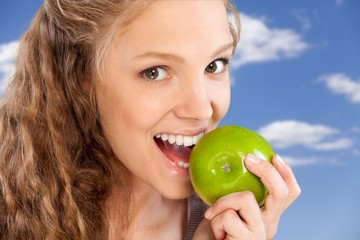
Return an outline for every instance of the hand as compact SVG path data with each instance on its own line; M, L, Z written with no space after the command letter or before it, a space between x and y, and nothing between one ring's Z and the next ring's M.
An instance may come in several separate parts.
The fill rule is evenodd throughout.
M277 231L279 221L282 214L300 194L301 190L291 169L278 155L274 156L272 165L265 161L261 161L253 155L248 155L245 160L246 168L259 177L268 189L269 193L262 208L259 207L254 196L251 192L238 192L227 195L221 198L211 207L205 212L205 216L208 220L204 219L194 236L195 239L237 240L242 239L250 240L251 239L262 240L274 238ZM208 233L211 228L213 233Z

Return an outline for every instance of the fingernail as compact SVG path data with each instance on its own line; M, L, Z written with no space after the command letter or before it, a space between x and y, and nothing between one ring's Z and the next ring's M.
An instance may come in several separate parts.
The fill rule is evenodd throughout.
M206 219L210 220L210 218L212 214L212 208L211 207L209 208L205 211L204 216Z
M253 154L249 154L245 157L248 159L252 162L256 164L259 164L261 160L254 155Z
M281 165L285 165L285 163L280 155L276 154L276 158L279 164Z

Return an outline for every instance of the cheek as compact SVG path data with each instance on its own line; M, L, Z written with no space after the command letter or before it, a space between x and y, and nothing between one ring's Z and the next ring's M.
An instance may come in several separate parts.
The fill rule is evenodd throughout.
M230 104L231 95L230 86L229 84L225 84L221 86L214 88L213 96L212 99L214 115L213 117L214 122L219 123L221 120L226 114L229 108Z
M157 107L161 104L157 104L152 100L150 101L144 98L140 98L138 99L133 99L133 101L127 103L121 107L122 116L120 120L124 122L126 128L131 128L135 131L146 131L154 125L160 118L160 114L162 113L161 108Z
M117 86L115 85L105 90L101 90L97 91L99 109L101 122L105 132L109 135L120 140L120 136L126 135L128 136L136 136L140 133L143 133L156 123L156 120L161 112L161 109L156 106L161 106L161 104L157 104L158 98L152 99L144 95L139 95L139 90L135 88L124 88L124 86Z
M149 128L149 124L153 119L150 118L155 115L149 111L149 103L131 90L123 91L119 88L113 87L108 89L105 91L97 91L97 95L100 118L100 121L105 135L118 159L129 169L134 169L135 162L132 161L133 157L139 155L139 149L142 149L143 144L135 148L139 142L144 142L146 132Z

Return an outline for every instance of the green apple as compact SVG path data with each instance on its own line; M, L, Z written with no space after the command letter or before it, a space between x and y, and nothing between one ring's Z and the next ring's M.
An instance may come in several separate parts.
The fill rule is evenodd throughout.
M190 165L189 168L190 177L195 191L204 202L210 206L219 198L230 193L244 191L252 191L260 207L264 204L268 191L259 178L246 169L244 162L246 155L251 153L261 159L272 163L272 159L274 152L270 144L260 135L254 131L238 126L222 126L206 134L196 145L192 151L189 160Z

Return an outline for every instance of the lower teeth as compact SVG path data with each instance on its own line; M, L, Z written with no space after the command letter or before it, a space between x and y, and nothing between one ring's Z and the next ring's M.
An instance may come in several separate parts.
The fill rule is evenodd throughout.
M185 163L181 161L178 162L178 166L179 166L183 168L187 168L186 169L189 167L189 163Z

